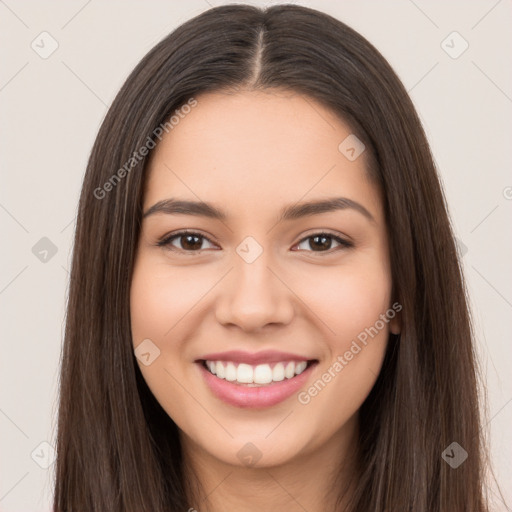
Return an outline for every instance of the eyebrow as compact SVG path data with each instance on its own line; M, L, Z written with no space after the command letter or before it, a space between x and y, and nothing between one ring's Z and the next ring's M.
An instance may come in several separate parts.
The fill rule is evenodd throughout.
M375 220L371 213L361 204L348 198L340 197L336 197L323 200L312 201L288 205L281 210L278 222L297 219L334 211L350 209L359 212L369 220L375 223ZM207 202L198 201L180 200L171 198L159 201L152 206L143 214L143 218L159 213L172 215L177 214L201 216L223 221L227 220L228 216L223 210Z

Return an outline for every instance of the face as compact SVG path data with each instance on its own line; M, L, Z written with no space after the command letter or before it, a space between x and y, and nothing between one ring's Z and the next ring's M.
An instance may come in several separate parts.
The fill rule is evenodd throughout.
M348 125L309 97L273 92L210 93L196 97L198 103L166 134L151 155L143 201L144 215L131 288L131 315L133 344L142 375L159 403L179 427L184 444L226 464L272 466L312 454L347 433L380 372L389 332L398 332L398 309L393 307L386 228L381 193L367 175L365 151L356 158L359 147ZM327 201L322 207L304 205ZM178 202L200 203L195 206Z

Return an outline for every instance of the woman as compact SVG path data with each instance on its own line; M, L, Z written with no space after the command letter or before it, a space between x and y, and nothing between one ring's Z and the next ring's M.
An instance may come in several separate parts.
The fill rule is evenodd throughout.
M443 195L424 132L408 94L387 62L367 40L333 17L305 7L282 5L265 9L238 5L213 8L179 27L145 56L129 77L111 106L94 145L83 184L77 223L62 366L54 511L287 510L455 512L487 510L483 496L484 459L471 328L463 280Z

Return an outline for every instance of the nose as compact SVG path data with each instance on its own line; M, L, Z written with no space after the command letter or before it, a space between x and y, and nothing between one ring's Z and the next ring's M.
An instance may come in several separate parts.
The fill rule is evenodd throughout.
M275 270L269 267L269 262L264 253L255 261L249 264L236 254L233 269L226 278L216 301L216 317L219 323L225 326L236 325L245 332L253 332L263 330L267 325L283 326L290 323L294 314L294 294L286 285Z

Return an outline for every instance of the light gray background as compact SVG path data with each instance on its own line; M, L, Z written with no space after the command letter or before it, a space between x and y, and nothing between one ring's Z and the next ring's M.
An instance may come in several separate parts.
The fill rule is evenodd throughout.
M1 320L0 473L0 511L49 511L54 465L39 467L51 462L51 447L54 443L58 373L76 206L87 159L98 129L110 103L130 71L151 47L184 21L216 4L233 3L212 0L176 1L30 1L0 0L1 64L0 68L1 162L0 222L2 231L0 294ZM512 502L510 487L512 451L509 432L512 424L511 333L512 289L510 219L512 207L511 145L512 139L512 29L512 4L510 0L431 2L425 0L363 1L311 1L295 2L322 10L344 21L370 40L390 62L410 93L422 119L443 180L452 218L460 245L477 328L479 360L487 383L488 403L487 419L494 467L509 506ZM30 45L50 48L50 39L40 40L45 30L58 42L58 49L44 60ZM58 248L55 255L40 253L32 248L45 236ZM454 55L464 42L449 34L456 30L470 46L459 58L451 58L442 45ZM497 496L494 510L509 510Z

